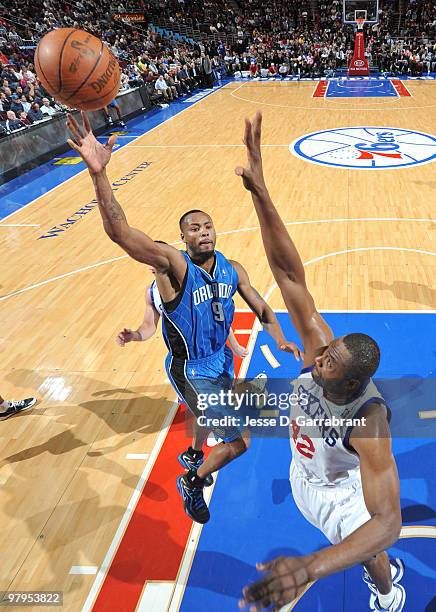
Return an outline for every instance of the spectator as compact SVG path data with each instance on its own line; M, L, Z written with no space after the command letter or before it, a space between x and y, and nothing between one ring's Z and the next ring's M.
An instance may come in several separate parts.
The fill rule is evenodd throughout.
M21 102L20 98L18 94L13 94L11 97L11 101L10 110L14 112L17 116L18 115L25 110Z
M171 91L172 99L178 98L179 96L174 80L172 78L169 73L166 73L164 77L165 81L170 89Z
M52 105L50 100L46 97L45 96L42 100L42 106L41 104L40 110L43 115L50 116L50 117L60 112L61 108L56 104Z
M10 133L25 127L25 124L23 123L18 119L13 111L9 110L8 112L7 110L7 118L3 125L8 133Z
M22 123L26 126L30 126L31 124L27 116L27 113L23 111L23 112L20 113L19 118Z
M170 87L169 87L164 78L161 74L156 81L155 84L155 88L157 92L161 95L162 95L165 100L170 101L172 100L172 95Z
M43 113L41 112L39 104L35 102L31 105L31 109L27 112L27 117L32 124L36 122L44 120L45 117Z

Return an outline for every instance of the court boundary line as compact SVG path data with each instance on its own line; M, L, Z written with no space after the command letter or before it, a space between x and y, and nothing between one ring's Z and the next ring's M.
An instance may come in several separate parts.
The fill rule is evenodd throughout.
M202 531L203 525L193 522L193 526L189 537L176 579L171 601L166 612L178 612L182 603L187 584L197 550ZM250 309L246 310L254 315L254 319L249 339L247 343L248 355L243 358L236 376L238 379L245 378L252 358L254 348L256 344L258 335L262 328L260 323ZM209 505L216 482L216 478L208 499ZM234 312L244 312L241 309ZM219 470L215 473L218 477Z
M46 280L10 293L0 297L0 302L10 298L51 283L58 280L72 276L81 272L96 268L120 260L125 260L129 257L127 254L118 257L88 265L61 275L47 279ZM425 255L436 256L436 252L404 247L386 246L373 246L369 247L362 247L350 249L346 249L325 254L304 263L303 265L306 266L316 262L333 256L351 253L376 250L387 251L399 251L412 252ZM275 284L269 291L268 298L277 285Z
M82 607L82 612L91 612L97 596L110 568L114 556L124 536L125 531L131 519L143 490L169 430L174 420L178 407L178 402L176 398L169 410L165 418L158 436L141 475L130 498L116 531L100 566L94 581Z
M171 120L180 115L184 112L189 110L194 106L212 95L226 86L226 84L221 84L197 100L193 101L190 105L173 115L162 120L160 123L144 133L133 138L132 141L123 146L116 149L112 152L112 156L130 146L134 142L139 139L142 138ZM83 173L87 171L86 165L82 170L53 187L33 200L22 206L5 217L1 220L2 222L8 219L17 213L23 210L60 187L63 186ZM187 101L189 101L188 97Z
M84 271L102 266L115 261L127 259L129 256L126 254L91 264L45 280L11 292L0 297L0 302L12 297L61 279L69 277ZM304 225L320 223L350 222L359 221L387 221L391 222L404 221L417 222L436 223L436 220L420 218L342 218L338 219L305 220L288 222L284 223L285 226ZM250 231L260 230L260 226L236 229L217 233L217 236L221 236ZM362 247L369 249L394 249L397 247ZM177 241L170 244L174 245L181 244L181 241ZM417 252L431 254L435 253L415 250ZM399 250L408 250L406 248ZM342 253L338 251L336 254Z
M388 100L379 104L379 108L374 108L364 107L354 108L349 105L342 104L342 107L334 106L334 102L332 106L316 106L318 105L308 106L284 105L252 100L246 98L239 95L234 95L235 92L241 90L239 86L236 90L230 90L230 96L235 99L254 104L279 108L302 110L330 111L335 112L352 111L356 112L369 111L378 111L382 112L392 110L396 111L400 110L404 111L413 110L419 110L425 108L434 108L436 104L425 105L421 106L399 106L399 105L387 107L387 104L394 102L399 102L402 98L399 96ZM328 100L329 104L332 99L324 97L323 100ZM288 81L285 83L293 83L298 81ZM433 81L424 81L427 82L435 82ZM412 99L415 97L411 94Z
M4 224L0 222L0 227L40 227L40 224Z
M303 263L304 267L322 260L339 255L347 254L351 253L377 250L386 251L398 251L413 252L432 256L436 256L436 252L422 250L403 247L374 246L372 247L361 247L350 249L346 249L329 253L323 255L309 260ZM265 295L265 301L268 301L273 292L278 286L275 281L271 287Z

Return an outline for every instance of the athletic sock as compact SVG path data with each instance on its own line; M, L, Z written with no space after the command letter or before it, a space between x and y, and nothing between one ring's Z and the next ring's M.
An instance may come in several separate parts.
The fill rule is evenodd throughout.
M0 413L6 412L12 405L13 404L9 401L5 400L1 403L0 404Z
M202 450L196 450L194 449L190 446L187 451L190 456L195 460L203 457L203 453L204 454Z
M388 610L389 608L392 604L395 598L395 590L393 585L391 591L387 594L382 594L378 591L378 600L380 604L381 607Z

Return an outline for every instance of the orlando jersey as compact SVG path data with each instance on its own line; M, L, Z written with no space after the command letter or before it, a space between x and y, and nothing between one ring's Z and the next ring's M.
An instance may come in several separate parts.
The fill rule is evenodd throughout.
M182 251L187 263L187 269L180 294L171 302L163 304L162 316L164 333L172 355L177 358L188 360L198 360L208 357L221 350L225 345L234 315L234 307L233 296L237 289L238 277L236 270L221 252L215 251L215 262L210 274L192 261L187 253Z
M365 407L371 403L378 403L386 406L389 420L391 412L371 378L358 397L343 405L335 404L324 397L323 388L314 381L310 371L304 370L293 383L293 391L300 400L290 408L292 422L290 430L291 445L293 457L292 462L300 475L313 485L321 487L342 484L360 477L360 463L358 454L350 447L349 438L354 427L345 421L359 418ZM346 420L340 424L331 424L335 418ZM315 420L317 424L309 424Z

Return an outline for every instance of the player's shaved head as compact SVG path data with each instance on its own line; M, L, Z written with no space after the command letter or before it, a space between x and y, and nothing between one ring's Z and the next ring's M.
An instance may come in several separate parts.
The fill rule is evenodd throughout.
M353 333L343 336L343 342L352 357L346 367L346 378L355 379L361 382L373 376L378 368L380 360L380 350L376 341L365 333Z
M189 217L196 213L200 213L205 215L210 219L209 215L203 211L199 209L193 209L188 211L183 214L179 221L179 224L180 230L183 230L183 225L189 222Z

